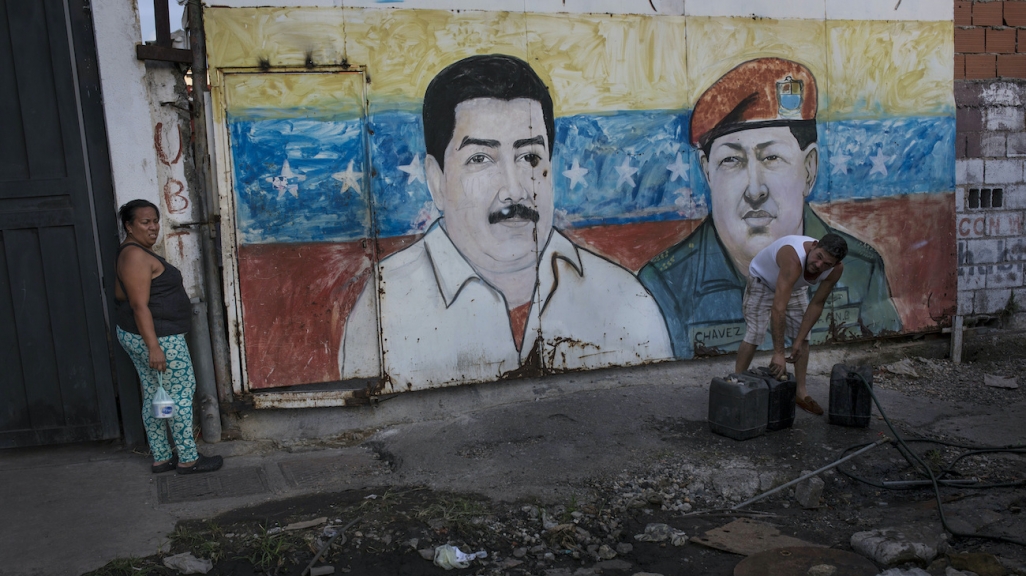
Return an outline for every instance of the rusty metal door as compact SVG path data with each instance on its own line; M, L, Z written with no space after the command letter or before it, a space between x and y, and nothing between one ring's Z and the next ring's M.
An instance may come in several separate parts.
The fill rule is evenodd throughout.
M111 245L111 239L97 236L97 227L104 223L113 224L113 202L91 25L86 4L78 0L0 1L0 103L4 127L0 132L0 448L116 438L119 434L109 342L107 336L98 250Z
M238 277L236 299L231 304L242 339L231 339L244 366L247 389L254 390L340 381L339 345L359 294L374 278L372 267L374 249L370 195L371 166L369 160L364 73L358 70L256 71L225 72L221 86L230 155L232 223ZM362 366L366 378L377 377L379 370L376 356ZM376 330L369 330L365 337L377 339Z

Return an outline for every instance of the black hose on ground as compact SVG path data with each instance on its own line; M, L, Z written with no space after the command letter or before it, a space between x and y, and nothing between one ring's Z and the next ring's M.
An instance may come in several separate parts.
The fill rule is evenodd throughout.
M943 528L956 537L967 538L978 538L1006 542L1026 547L1026 541L1019 540L1000 535L974 533L970 534L958 532L950 527L945 516L940 491L941 481L943 477L952 471L955 463L959 460L974 453L993 453L1004 452L1021 454L1026 453L1026 445L1019 445L1004 447L968 446L926 439L913 439L909 441L933 443L969 449L970 453L963 454L942 471L939 478L934 472L907 444L890 421L880 402L873 391L872 387L858 372L851 372L865 386L882 417L896 441L895 447L910 465L929 478L936 498L938 511ZM840 471L848 477L875 487L889 489L910 489L907 487L888 487L848 473L842 470ZM974 488L987 488L1010 487L1026 485L1026 480L1016 482L979 486ZM842 453L861 448L869 444L863 444L845 449ZM972 487L960 484L958 488L962 489Z

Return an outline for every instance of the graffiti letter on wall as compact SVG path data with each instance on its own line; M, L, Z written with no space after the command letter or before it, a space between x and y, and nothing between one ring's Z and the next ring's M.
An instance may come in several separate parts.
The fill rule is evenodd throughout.
M169 167L174 164L178 163L181 158L183 149L183 142L180 127L176 127L178 136L178 150L174 158L169 160L166 152L164 148L163 123L158 122L155 127L154 136L154 142L158 157L161 163Z
M183 194L184 190L184 185L181 181L171 178L164 184L163 191L166 206L169 212L177 214L185 212L188 208L189 204L188 198Z
M185 212L189 206L189 200L183 193L185 189L184 183L170 176L163 186L163 191L166 208L170 213L177 214ZM169 158L165 148L164 127L163 123L158 122L155 126L154 135L154 143L158 159L161 164L170 168L173 164L177 164L181 160L183 149L183 141L180 127L176 127L178 138L178 149L173 158Z
M185 261L184 243L182 237L186 236L190 233L185 230L169 231L165 235L165 242L173 240L174 238L180 261Z

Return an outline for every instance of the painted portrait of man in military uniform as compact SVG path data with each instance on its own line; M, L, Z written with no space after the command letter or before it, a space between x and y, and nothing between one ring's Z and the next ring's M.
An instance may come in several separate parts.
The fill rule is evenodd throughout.
M844 237L850 248L843 275L829 297L824 313L812 334L812 342L867 337L901 329L901 322L892 300L880 254L868 244L827 224L807 203L819 173L820 153L816 121L818 91L814 76L807 67L797 62L778 58L758 58L736 66L707 89L697 101L690 120L690 144L696 148L703 173L710 190L711 214L689 236L655 257L639 271L639 279L654 296L662 309L676 357L683 358L734 351L746 333L741 305L751 260L760 250L782 236L796 234L819 238L831 231Z

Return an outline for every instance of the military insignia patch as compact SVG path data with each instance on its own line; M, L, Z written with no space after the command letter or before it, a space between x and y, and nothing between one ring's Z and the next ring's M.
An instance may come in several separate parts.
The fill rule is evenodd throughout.
M803 81L798 79L793 79L789 74L785 79L776 83L777 96L778 102L778 116L781 118L800 118L803 95Z

